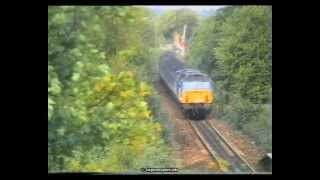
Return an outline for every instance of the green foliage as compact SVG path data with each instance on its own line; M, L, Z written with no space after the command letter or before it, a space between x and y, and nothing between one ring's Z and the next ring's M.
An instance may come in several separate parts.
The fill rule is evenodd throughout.
M54 112L54 107L56 103L55 102L56 97L61 93L61 84L58 78L56 73L55 72L53 67L49 65L48 66L48 120L50 120Z
M271 60L272 56L271 42L271 7L265 7L256 6L234 7L232 6L224 8L218 12L216 16L210 17L203 22L199 28L192 44L189 57L189 65L199 68L210 74L213 79L221 88L233 93L238 93L243 97L254 103L264 103L268 101L271 85L271 70L272 64Z
M260 107L261 111L257 116L257 120L253 121L251 121L243 126L243 131L245 132L252 137L255 137L256 142L268 152L272 152L272 123L271 118L272 120L271 113L271 108L269 104L265 104L267 105L261 105Z
M195 36L193 40L191 45L190 52L187 57L188 61L187 60L188 65L192 66L193 67L199 68L209 73L216 67L215 60L212 56L214 50L210 47L216 47L218 42L219 36L219 28L222 24L214 18L209 18L204 20L199 27L196 32L194 36Z
M150 95L149 102L150 106L150 110L153 112L155 119L158 119L163 128L162 137L162 138L166 143L171 144L172 144L171 140L173 139L173 134L175 130L169 116L168 111L167 113L163 107L161 107L160 100L160 95L155 94L151 96Z
M148 42L154 39L152 28L149 21L151 15L144 8L136 7L61 7L48 7L48 115L48 171L68 171L121 172L134 170L138 171L144 164L157 165L161 166L170 163L170 153L167 145L162 139L163 127L154 117L149 105L149 99L152 94L148 79L143 79L143 74L139 74L139 68L145 68L151 65L153 52ZM151 74L151 70L145 73Z
M203 71L209 74L215 83L216 101L214 105L213 112L218 118L228 122L252 137L261 145L268 150L272 149L272 141L270 108L266 108L265 105L270 103L272 87L271 77L272 69L272 9L268 6L228 6L218 10L218 12L202 21L192 42L190 52L187 57L187 61L189 66L198 68Z
M166 40L167 41L172 42L173 34L175 32L177 32L182 33L184 24L185 25L187 25L188 29L186 33L186 39L190 39L195 30L199 23L199 19L198 15L194 11L187 9L181 9L177 10L174 10L166 12L163 16L160 17L158 22L157 27L163 36Z
M268 7L241 7L243 8L236 9L230 17L228 17L222 27L222 37L219 41L219 46L215 48L215 54L218 60L217 61L218 66L221 67L223 73L226 78L222 83L222 87L227 90L233 92L239 92L242 96L247 98L256 103L265 103L268 99L269 91L271 87L271 25L271 9Z
M216 10L218 11L213 15L208 17L202 21L201 21L200 25L196 30L196 32L192 41L189 54L187 54L187 65L196 68L200 69L210 75L216 84L220 84L229 77L223 74L223 69L220 67L218 67L218 61L219 61L215 55L215 48L219 46L219 41L222 37L222 26L225 22L225 19L231 15L236 8L235 6L227 6L227 7Z
M172 160L168 160L170 157L170 153L169 149L162 145L150 144L143 149L144 153L140 156L136 156L127 145L116 143L118 144L113 144L104 149L95 147L88 151L78 150L73 151L73 158L67 160L67 166L70 171L75 172L115 172L119 173L124 172L140 172L141 167L158 167L169 166L173 163Z
M213 113L217 118L225 121L232 126L253 138L257 143L261 147L268 151L272 151L272 119L271 104L254 104L248 100L242 98L238 95L228 93L218 90L216 96L216 100L213 106Z

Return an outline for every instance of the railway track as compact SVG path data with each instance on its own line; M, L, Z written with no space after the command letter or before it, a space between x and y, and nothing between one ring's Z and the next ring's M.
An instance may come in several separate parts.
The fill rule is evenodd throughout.
M175 101L171 101L174 102L171 108L175 109L176 114L172 114L173 118L179 121L184 121L190 123L191 128L199 138L201 142L207 150L211 156L214 162L220 167L226 165L221 163L221 159L227 161L230 166L226 172L245 173L259 173L254 170L249 164L233 146L229 143L227 141L219 131L208 122L209 119L203 120L198 120L194 121L187 118L181 114L181 110L178 108L179 104ZM158 90L163 94L167 95L170 100L172 97L160 80L158 83Z
M254 173L256 172L242 156L231 146L217 129L210 124L207 120L195 121L189 120L189 122L192 128L211 155L214 161L216 162L219 167L226 166L220 162L227 161L229 165L228 167L228 171L232 172L241 173Z

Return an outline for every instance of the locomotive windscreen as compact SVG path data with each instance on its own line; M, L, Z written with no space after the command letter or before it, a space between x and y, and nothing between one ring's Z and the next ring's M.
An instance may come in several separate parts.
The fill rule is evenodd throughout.
M212 89L212 85L211 82L208 81L204 82L194 81L196 82L183 82L183 88L184 90L193 89Z

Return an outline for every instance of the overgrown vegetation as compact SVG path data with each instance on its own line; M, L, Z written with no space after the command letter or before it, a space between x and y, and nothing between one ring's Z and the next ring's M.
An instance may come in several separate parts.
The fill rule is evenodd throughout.
M187 27L186 40L192 42L187 58L188 65L208 73L215 83L216 101L213 108L214 115L254 138L256 142L270 152L272 148L271 98L272 90L271 72L272 64L272 8L265 6L228 6L219 10L211 16L203 19L193 11L186 9L170 11L161 16L155 16L147 8L131 6L90 7L82 6L50 6L48 10L48 172L137 172L144 167L175 167L175 162L172 157L171 144L173 128L168 115L160 106L160 99L153 85L157 79L158 62L161 51L159 47L173 41L173 32L181 33L185 24Z
M168 11L163 15L157 18L156 25L157 28L159 32L159 38L161 43L163 44L172 43L173 41L173 36L175 32L182 34L183 28L186 24L188 28L186 32L186 38L187 40L191 39L194 33L195 33L195 29L198 27L200 19L199 15L195 12L189 9L185 8L181 9Z
M170 158L171 154L169 145L163 140L164 132L159 120L159 116L155 116L150 103L154 93L150 84L152 71L150 67L155 56L154 31L151 21L152 17L151 13L144 8L136 7L65 7L48 7L48 172L70 171L109 172L124 172L139 171L143 167L166 167L173 166L174 161ZM140 68L146 69L141 72Z
M196 31L191 47L187 62L189 66L197 68L209 74L216 86L217 100L213 108L214 115L218 118L227 121L238 129L254 138L258 144L262 145L268 151L272 150L271 102L272 86L271 76L272 64L272 9L268 6L228 6L218 10L218 12L204 20Z

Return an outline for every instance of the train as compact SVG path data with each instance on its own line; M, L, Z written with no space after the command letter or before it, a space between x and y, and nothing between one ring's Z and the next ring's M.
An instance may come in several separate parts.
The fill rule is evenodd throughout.
M160 56L159 67L160 78L169 90L173 96L175 100L179 105L182 110L184 115L192 119L205 119L208 114L210 114L211 108L215 100L214 85L211 79L205 74L195 69L186 68L183 62L171 51L167 51Z

